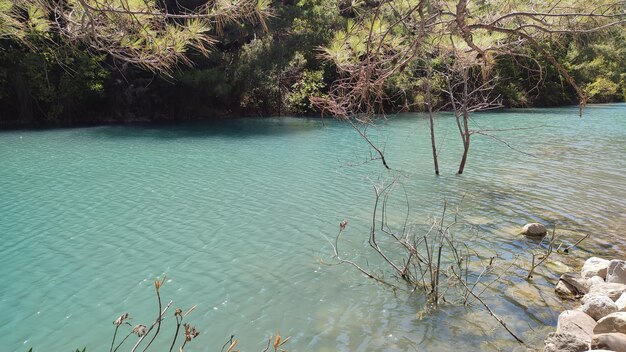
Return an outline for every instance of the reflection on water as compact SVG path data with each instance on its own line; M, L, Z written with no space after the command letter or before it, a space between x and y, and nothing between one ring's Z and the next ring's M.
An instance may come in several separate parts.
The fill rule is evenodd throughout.
M350 128L333 121L283 118L175 126L102 127L45 131L0 132L0 278L0 308L4 315L0 330L0 344L8 351L44 350L65 351L86 345L90 350L104 350L110 343L113 319L128 310L135 324L154 320L153 279L168 274L162 294L183 308L198 304L190 319L202 333L191 346L202 351L218 350L232 333L239 337L242 350L262 350L271 333L293 336L287 350L307 351L432 350L511 350L518 347L488 314L476 306L448 305L421 317L425 301L419 294L391 292L372 283L348 266L325 266L319 262L329 258L330 248L324 237L333 237L342 218L349 221L342 250L346 256L375 265L376 259L364 257L373 202L372 182L394 176L369 159L368 148ZM592 254L618 256L626 246L623 236L626 226L626 104L589 106L583 119L577 117L577 108L516 110L474 116L474 129L549 127L495 133L524 154L488 138L475 137L464 176L453 175L462 152L452 119L445 114L437 120L442 176L434 178L425 118L410 114L398 116L376 131L373 138L385 147L389 164L408 176L403 180L410 202L410 227L416 231L440 212L444 201L459 208L461 216L475 227L459 227L454 235L485 257L497 254L499 263L514 264L508 274L484 293L484 300L531 344L540 344L559 311L571 304L554 298L553 285L561 272L579 268L582 259ZM532 283L525 280L530 252L537 242L517 236L520 226L532 220L556 225L570 244L587 232L592 236L569 256L560 256L537 272ZM398 213L388 220L401 225L405 215L397 204Z

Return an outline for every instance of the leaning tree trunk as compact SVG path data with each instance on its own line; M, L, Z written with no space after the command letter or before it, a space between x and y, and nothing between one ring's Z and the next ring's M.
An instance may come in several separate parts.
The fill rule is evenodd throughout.
M457 174L462 174L465 166L470 145L470 133L468 123L469 112L468 109L469 98L468 93L468 70L464 68L463 73L463 82L462 111L463 125L461 126L459 122L459 127L464 149L463 154L459 168ZM457 122L458 124L458 117Z
M466 108L464 108L463 115L463 129L462 133L463 145L464 149L463 154L459 168L457 174L462 174L467 160L468 153L470 146L470 137L471 135L468 126L468 112Z

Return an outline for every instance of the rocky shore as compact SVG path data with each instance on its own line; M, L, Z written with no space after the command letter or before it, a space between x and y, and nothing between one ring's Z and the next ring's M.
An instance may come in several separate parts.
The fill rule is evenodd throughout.
M626 260L610 260L593 257L586 260L580 273L567 273L562 275L555 289L556 293L564 299L580 299L581 305L576 309L564 311L559 315L556 332L549 334L545 341L545 352L613 351L618 352L626 352Z

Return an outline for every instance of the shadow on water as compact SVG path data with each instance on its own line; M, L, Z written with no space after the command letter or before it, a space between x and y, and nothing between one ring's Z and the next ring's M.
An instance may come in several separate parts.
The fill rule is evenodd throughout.
M134 138L174 139L216 137L235 138L240 138L264 136L273 137L283 135L289 135L312 132L320 129L332 122L315 118L306 118L282 117L280 118L269 118L263 119L241 118L217 121L174 123L144 124L138 124L118 126L110 126L95 128L90 132L97 137L106 137L115 139Z

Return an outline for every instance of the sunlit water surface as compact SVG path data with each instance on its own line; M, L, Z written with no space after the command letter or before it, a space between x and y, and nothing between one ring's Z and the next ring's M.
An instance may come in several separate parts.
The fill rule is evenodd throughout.
M330 120L283 118L269 118L174 126L115 126L54 130L0 132L0 350L5 351L69 351L87 345L89 351L108 351L113 331L112 321L123 312L131 312L132 324L151 323L157 317L153 280L166 276L163 299L183 308L198 305L188 318L202 333L188 345L188 351L218 351L230 336L235 334L243 351L262 351L270 334L293 336L285 347L289 351L386 351L425 350L511 350L519 346L479 305L467 307L445 303L439 310L424 314L424 299L420 294L394 293L369 280L348 265L329 266L331 249L325 237L334 238L341 220L349 220L341 250L344 257L383 269L367 244L374 194L372 185L392 177L396 171L386 171L378 161L370 161L370 149L349 126ZM401 172L410 205L409 227L415 230L441 212L444 201L475 227L459 226L454 235L485 257L495 255L500 266L518 262L482 296L530 346L539 346L561 310L569 305L554 297L553 286L562 271L578 269L583 257L623 255L626 222L626 104L589 106L581 120L577 108L518 110L474 115L474 130L522 129L490 132L511 147L487 136L474 135L465 175L454 175L462 151L453 118L443 114L436 119L442 176L434 177L426 118L413 114L392 117L384 127L371 130L373 140L385 150L390 167ZM534 220L574 230L563 237L569 244L588 232L592 235L568 256L557 256L529 283L524 278L534 242L517 236L520 226ZM406 204L396 202L389 222L403 223ZM174 328L169 311L162 336L170 336ZM165 338L154 342L158 352L170 348Z

